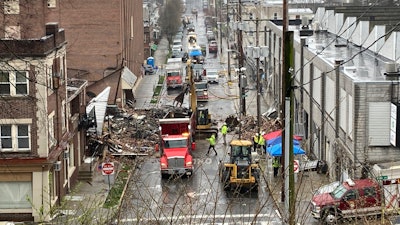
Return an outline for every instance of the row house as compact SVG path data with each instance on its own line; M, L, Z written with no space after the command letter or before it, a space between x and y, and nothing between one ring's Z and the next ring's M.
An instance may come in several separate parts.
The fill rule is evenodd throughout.
M64 29L60 28L58 23L49 21L47 17L53 9L52 1L21 1L16 0L3 2L0 20L2 25L0 31L0 162L0 221L34 221L39 222L49 220L55 207L59 206L63 198L77 182L78 171L83 159L86 135L78 129L79 122L85 112L87 82L85 80L69 79L67 75L67 43Z
M304 136L308 153L312 156L326 161L330 168L330 176L334 179L344 179L348 177L361 177L367 175L369 167L376 163L387 162L395 162L400 160L398 111L400 92L398 63L400 51L400 35L395 25L399 20L400 7L346 7L318 8L311 24L306 24L288 27L294 34L294 50L293 83L297 87L294 91L295 105L293 122L297 133ZM269 21L266 26L269 31L266 35L268 40L270 55L267 60L268 64L271 69L270 80L271 93L275 99L281 99L282 60L282 26ZM300 36L300 32L307 28L312 29L314 33L304 32L312 36Z

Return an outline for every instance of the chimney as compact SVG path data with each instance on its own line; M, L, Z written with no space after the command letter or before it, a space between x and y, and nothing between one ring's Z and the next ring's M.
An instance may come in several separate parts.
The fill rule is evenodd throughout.
M54 46L57 46L57 41L59 38L59 32L58 23L56 22L49 22L51 23L46 23L46 36L54 35L53 36L53 42Z

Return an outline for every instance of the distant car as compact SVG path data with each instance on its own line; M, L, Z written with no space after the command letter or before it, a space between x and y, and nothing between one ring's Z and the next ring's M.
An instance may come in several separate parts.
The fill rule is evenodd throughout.
M181 58L182 56L182 52L179 50L172 50L171 58Z
M182 58L182 62L185 63L186 63L189 57L187 52L185 52L184 54L183 52Z
M173 45L171 50L174 51L182 51L182 45Z
M194 32L195 30L195 28L194 24L188 24L187 27L187 31L190 32Z
M147 64L145 65L144 66L145 75L149 75L154 73L154 70L152 66Z
M209 31L211 30L207 31L206 36L207 36L207 40L210 41L215 40L215 36L213 32L214 31Z
M219 83L218 79L219 81L219 73L217 69L215 69L207 68L206 71L206 78L209 84L210 83L216 83L218 84Z
M209 54L210 53L217 53L218 51L218 46L216 41L214 40L215 41L210 41L208 45Z

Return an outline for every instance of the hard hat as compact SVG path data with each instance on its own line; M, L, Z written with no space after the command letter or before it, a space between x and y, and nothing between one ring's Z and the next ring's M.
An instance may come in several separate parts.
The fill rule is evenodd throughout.
M223 125L227 125L226 121L225 123L224 121Z
M262 132L261 135L264 135L265 133L266 132Z

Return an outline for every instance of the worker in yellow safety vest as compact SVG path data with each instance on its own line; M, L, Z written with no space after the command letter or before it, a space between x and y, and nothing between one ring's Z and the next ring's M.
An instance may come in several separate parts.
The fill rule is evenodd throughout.
M217 151L215 149L216 139L214 134L212 134L210 138L207 138L207 139L209 142L209 147L206 155L209 155L209 153L212 147L213 151L214 149L215 155L217 155Z
M225 146L226 144L226 135L228 131L228 128L226 123L225 122L221 128L221 132L223 137L224 143Z
M265 140L262 135L264 134L262 133L258 133L254 136L253 137L253 147L255 152L257 148L260 148L265 149Z
M278 157L274 157L272 162L273 172L274 177L277 177L279 171L280 163L280 159Z

